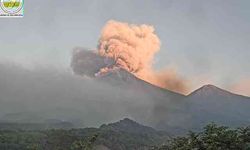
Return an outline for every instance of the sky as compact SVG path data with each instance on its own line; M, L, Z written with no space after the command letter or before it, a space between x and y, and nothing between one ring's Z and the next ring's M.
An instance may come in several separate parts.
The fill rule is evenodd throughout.
M69 68L71 56L71 51L74 47L79 46L91 49L96 49L98 41L102 28L108 20L114 20L136 24L148 24L154 26L155 30L161 41L161 49L158 53L154 61L155 68L161 68L174 66L183 77L192 81L195 86L211 83L228 89L245 81L250 82L250 17L249 0L175 0L125 0L121 1L115 0L73 0L69 1L63 0L25 0L24 11L24 18L16 18L12 19L0 18L0 59L3 61L13 61L28 65L34 63L51 66L57 66L65 68ZM250 91L245 89L245 93L249 93Z

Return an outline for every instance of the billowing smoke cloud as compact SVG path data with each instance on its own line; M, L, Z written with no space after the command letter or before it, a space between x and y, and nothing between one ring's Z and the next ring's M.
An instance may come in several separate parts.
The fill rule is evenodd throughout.
M134 25L130 25L126 23L122 23L114 21L109 21L103 29L99 42L98 50L100 55L102 56L111 58L115 60L115 64L114 67L122 68L141 77L143 71L150 69L152 64L155 53L159 50L160 46L160 42L158 37L154 33L154 27L145 25L138 26Z
M122 68L134 74L139 78L161 87L169 89L177 92L186 93L187 91L187 87L185 81L178 76L175 70L171 69L165 69L162 71L155 71L152 67L153 61L155 54L159 51L160 47L160 41L158 37L154 32L154 27L147 25L131 25L124 23L113 21L109 21L103 29L99 42L98 50L100 55L105 57L112 58L116 63L110 68L106 67L100 70L101 74L113 69L118 68Z
M104 27L101 34L99 41L98 48L98 52L96 53L92 52L84 52L77 50L73 51L72 66L76 73L85 74L82 72L86 72L89 76L89 72L85 65L88 64L90 59L92 63L90 68L92 75L98 76L107 74L108 73L121 68L133 74L139 78L157 86L169 89L178 92L183 93L187 93L187 83L183 78L179 77L175 69L165 69L161 71L155 71L152 67L153 62L155 54L159 51L160 47L160 41L158 37L155 33L153 27L145 24L141 25L132 25L125 23L114 21L109 21ZM97 62L93 61L93 56L99 58ZM100 54L97 57L97 53Z
M112 59L106 58L99 56L97 52L96 51L92 51L78 47L73 50L71 62L71 66L73 70L76 74L84 75L88 77L94 77L96 73L98 73L101 67L102 68L107 67L110 63L110 65L114 63Z

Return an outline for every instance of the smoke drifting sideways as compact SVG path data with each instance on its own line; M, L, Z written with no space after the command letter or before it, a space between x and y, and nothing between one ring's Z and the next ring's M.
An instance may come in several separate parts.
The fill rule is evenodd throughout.
M144 25L137 25L119 22L111 20L107 22L107 23L102 30L99 41L98 46L96 51L89 51L80 48L76 48L73 52L72 60L71 65L75 73L92 77L97 77L109 74L111 72L115 71L119 69L123 69L131 73L137 77L154 85L167 89L180 93L187 94L189 89L188 82L177 74L177 69L168 69L156 70L153 68L153 64L155 55L160 49L160 41L158 37L155 33L153 26L142 24Z

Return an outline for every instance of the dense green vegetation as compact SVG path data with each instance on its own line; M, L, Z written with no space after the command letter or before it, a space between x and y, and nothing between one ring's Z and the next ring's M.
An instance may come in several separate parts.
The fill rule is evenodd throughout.
M183 137L178 137L171 140L168 143L157 148L155 149L162 150L250 150L250 127L241 128L235 129L231 129L227 127L223 126L218 126L214 124L210 124L205 127L203 131L199 133L190 132L187 136Z
M82 129L62 130L58 129L56 130L50 129L52 130L40 131L7 131L9 130L4 131L0 131L0 149L3 150L42 150L46 149L51 150L71 150L69 149L75 150L86 149L86 150L92 146L93 146L93 142L95 141L97 136L93 133L97 131L94 129ZM88 140L88 139L94 135L95 139Z
M168 138L164 132L157 131L152 128L141 125L129 119L125 119L118 122L106 125L107 124L103 125L99 128L70 129L56 129L34 130L28 130L27 127L25 131L22 124L12 125L14 130L9 129L11 128L6 128L6 125L0 125L0 130L2 126L2 130L0 132L0 150L24 150L28 149L41 150L88 150L92 149L97 146L101 146L116 150L136 150L139 148L143 148L147 149L153 145L159 145ZM34 124L36 129L38 124ZM32 126L29 128L34 129Z
M104 130L99 130L94 128L92 129L83 129L61 130L34 131L0 131L0 150L19 150L34 149L41 150L45 149L54 150L60 149L61 150L83 150L91 149L95 145L104 145L107 147L114 149L135 149L139 147L148 147L156 141L158 141L149 135L135 135L123 132L119 132Z
M96 146L102 146L114 150L139 150L137 149L146 150L250 150L250 127L247 127L235 129L231 129L227 127L210 124L205 127L204 130L198 133L191 132L187 135L182 137L169 138L166 133L157 131L152 128L143 126L128 120L124 120L117 123L103 125L99 128L69 129L60 129L38 130L29 131L27 130L0 130L0 149L3 150L91 150L96 148Z

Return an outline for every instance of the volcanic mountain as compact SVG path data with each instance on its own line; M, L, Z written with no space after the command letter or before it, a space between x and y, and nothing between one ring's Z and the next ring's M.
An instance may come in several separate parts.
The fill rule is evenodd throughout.
M199 125L203 125L211 121L223 124L227 124L229 125L236 126L241 125L239 126L249 125L250 123L250 98L232 93L212 85L206 85L187 96L187 100L188 100L190 104L189 111L193 114L192 116L194 120L197 120L195 124Z
M107 82L113 85L131 89L137 92L151 96L153 101L155 102L153 117L157 118L150 124L158 129L165 130L173 134L181 134L190 130L198 130L202 127L209 123L213 122L224 125L236 127L239 126L245 126L250 124L250 98L232 93L228 91L224 90L213 85L205 85L186 96L164 89L157 87L142 80L136 77L130 73L121 69L114 72L108 74L97 79L103 82Z
M42 122L44 120L53 119L69 121L81 127L101 125L104 122L109 122L113 120L117 120L128 116L146 125L151 126L157 129L164 130L172 134L181 134L193 129L198 130L210 122L214 122L232 127L250 125L250 98L231 93L212 85L206 85L198 89L189 95L185 96L153 85L138 78L132 74L124 70L120 69L115 70L105 75L95 77L93 73L99 70L95 68L91 71L85 70L77 76L67 73L48 70L26 70L18 66L12 67L4 64L0 66L0 109L0 121L23 122L28 119L30 123ZM85 72L92 77L85 77ZM86 62L93 59L84 59ZM16 114L12 117L8 114ZM81 64L77 67L81 68Z
M114 64L114 60L98 55L96 51L91 51L83 49L79 47L78 47L73 50L73 53L71 61L71 67L75 74L82 76L87 76L87 77L95 79L101 82L104 82L116 87L128 89L133 90L137 92L142 92L155 97L170 97L174 99L178 99L182 97L183 97L183 95L155 86L145 81L138 78L133 74L121 68L110 69L110 71L106 72L103 74L99 74L100 69L103 68L107 67L108 68Z
M180 106L183 113L177 112L172 112L171 114L167 114L166 122L164 122L157 127L164 129L174 134L180 134L189 130L199 130L203 126L207 124L212 122L223 125L231 126L233 127L246 126L250 124L250 98L232 93L217 87L213 85L204 85L204 86L196 90L190 94L186 96L183 100L186 102L185 105Z
M117 122L106 124L101 125L97 130L100 134L97 143L101 145L104 145L110 149L116 149L114 150L125 149L146 149L144 150L152 149L152 146L161 144L170 139L169 135L165 132L163 131L159 131L147 126L138 123L128 118L125 118Z
M125 70L121 69L118 69L114 71L105 75L98 77L95 78L101 82L105 82L112 85L113 86L119 87L132 90L155 97L156 98L163 98L163 96L165 100L166 98L173 99L179 99L184 98L184 95L165 89L159 87L151 84L145 81L138 78Z

